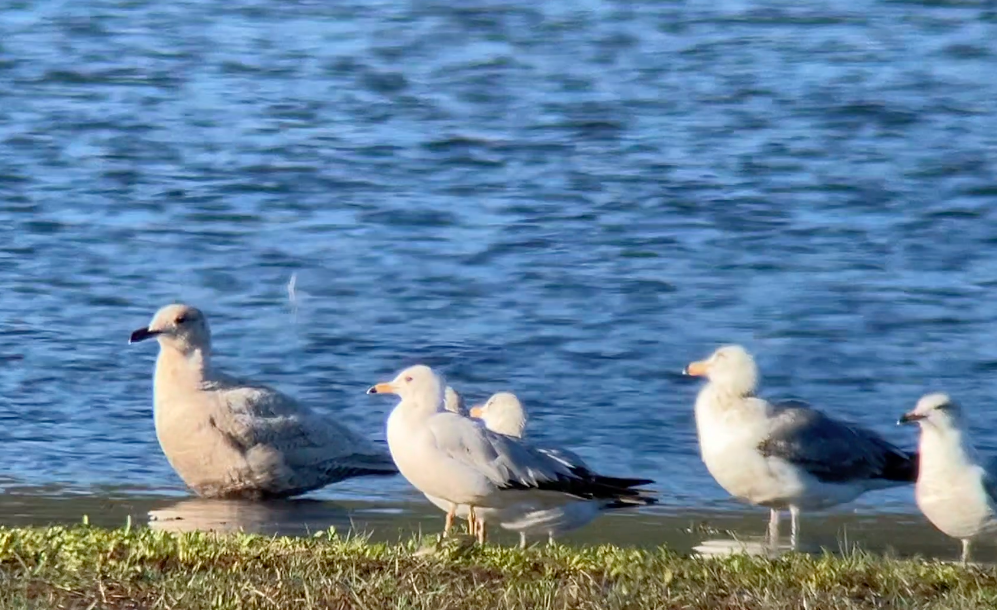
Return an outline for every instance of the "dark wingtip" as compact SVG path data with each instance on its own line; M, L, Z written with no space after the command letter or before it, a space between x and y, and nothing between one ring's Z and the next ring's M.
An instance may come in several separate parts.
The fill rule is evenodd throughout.
M369 469L361 471L355 476L393 476L399 474L399 471L394 467L390 468L380 469Z
M915 452L908 453L908 452L899 451L888 453L882 474L882 478L892 481L903 483L913 483L917 481L919 470L919 454Z
M910 465L907 481L910 482L916 482L918 478L919 474L920 457L918 452L907 453L907 455Z
M589 499L640 502L649 497L652 492L648 490L635 488L639 485L654 483L646 479L628 479L595 475L588 473L578 478L566 477L559 477L555 480L538 482L536 488L541 490L562 492L582 498ZM511 481L506 483L506 488L519 489L526 489L530 486Z

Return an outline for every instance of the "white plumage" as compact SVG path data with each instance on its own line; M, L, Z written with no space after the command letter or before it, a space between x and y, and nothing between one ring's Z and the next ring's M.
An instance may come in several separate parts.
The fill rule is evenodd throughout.
M898 423L919 423L921 430L919 449L919 470L915 490L916 503L931 523L944 533L962 541L962 562L969 562L971 543L976 539L993 536L997 531L997 478L983 464L971 442L962 409L945 394L937 393L923 396L912 411L901 417Z

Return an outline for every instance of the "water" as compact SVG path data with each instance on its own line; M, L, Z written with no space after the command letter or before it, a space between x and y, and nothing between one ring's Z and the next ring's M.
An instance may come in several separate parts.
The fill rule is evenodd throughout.
M89 1L21 2L3 9L0 30L0 462L7 492L97 498L133 494L178 499L186 493L157 447L151 417L152 345L126 346L127 336L163 304L181 298L208 311L220 363L231 372L264 380L380 439L390 403L362 392L414 361L438 366L472 401L504 388L518 392L532 415L531 434L572 446L598 469L657 478L665 514L738 508L711 479L697 456L691 408L696 389L676 373L723 342L742 342L758 354L768 396L799 396L911 446L915 433L892 424L926 390L948 390L970 409L979 449L997 452L992 401L997 315L989 298L997 284L997 82L993 77L997 13L990 3L964 2L692 2L318 3ZM314 494L319 499L368 503L419 502L401 478L352 481ZM841 513L915 515L910 488L867 495ZM297 298L291 304L286 287L293 273Z

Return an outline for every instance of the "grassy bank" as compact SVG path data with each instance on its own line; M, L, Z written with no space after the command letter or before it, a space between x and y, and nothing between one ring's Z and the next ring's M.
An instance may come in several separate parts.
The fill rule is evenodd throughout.
M736 557L703 559L680 556L666 550L644 551L614 547L517 549L496 547L476 548L456 539L428 549L415 541L393 545L368 544L362 539L343 539L329 531L307 539L258 537L246 535L172 534L140 529L108 530L83 526L76 528L0 529L0 608L45 607L82 608L423 608L430 610L453 608L686 608L721 609L764 608L997 608L997 569L892 559L856 554L846 557L793 555L775 560Z

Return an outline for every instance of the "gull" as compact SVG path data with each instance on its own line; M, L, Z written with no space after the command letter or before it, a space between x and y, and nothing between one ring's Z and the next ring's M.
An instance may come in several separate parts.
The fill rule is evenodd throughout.
M562 503L552 507L547 507L526 502L501 512L498 516L499 525L505 529L518 532L520 536L520 547L525 549L528 535L547 535L549 544L553 544L555 536L586 525L606 511L623 508L632 508L649 505L656 502L655 498L645 495L608 500L580 500ZM517 438L523 438L527 423L526 411L518 397L510 392L499 392L490 397L484 405L472 408L470 412L471 417L481 419L489 430ZM537 446L539 451L569 466L588 469L582 458L569 450L548 446Z
M992 472L984 467L969 438L968 427L961 408L946 394L934 393L923 396L913 410L900 417L898 424L919 424L921 431L919 447L919 473L915 487L915 496L918 507L933 525L948 536L962 540L962 560L964 564L969 562L971 542L982 537L993 536L997 529L997 480Z
M527 422L525 409L516 395L510 392L499 392L494 394L482 405L472 407L469 412L470 417L481 420L488 429L498 433L517 438L523 438Z
M502 510L527 502L553 506L581 499L614 500L646 496L648 491L634 488L654 481L598 475L586 468L565 463L516 438L492 432L479 423L444 409L444 382L441 376L424 364L403 369L391 382L377 384L368 390L368 394L396 394L401 399L388 418L387 435L389 450L401 474L420 492L449 502L446 522L451 523L459 505L468 506L470 518L485 519L479 508ZM482 544L485 540L484 526L473 528Z
M713 477L726 491L739 500L770 508L768 536L773 545L779 538L779 511L789 509L791 516L791 547L797 548L800 511L827 508L853 500L866 491L913 483L916 478L916 457L894 446L873 431L834 419L801 401L793 400L772 404L755 395L759 374L752 356L741 345L719 347L708 359L688 364L684 374L707 377L708 382L699 392L695 405L695 416L702 459Z
M211 335L206 315L194 306L174 304L159 309L148 326L132 332L129 343L155 338L160 346L154 377L154 418L157 438L168 461L186 485L201 497L261 499L293 497L354 476L398 474L387 452L333 419L322 417L278 391L259 384L230 377L212 364Z

